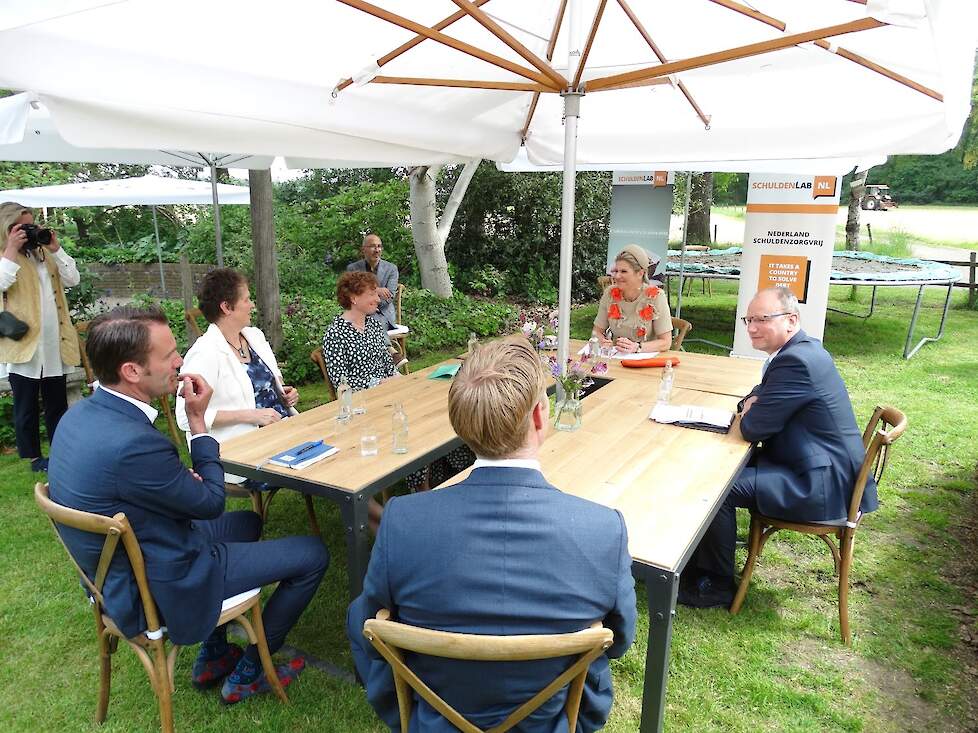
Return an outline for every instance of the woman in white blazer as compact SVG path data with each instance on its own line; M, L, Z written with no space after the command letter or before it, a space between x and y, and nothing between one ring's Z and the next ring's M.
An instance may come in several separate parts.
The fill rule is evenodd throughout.
M187 352L181 372L199 374L212 386L213 394L205 414L205 421L210 434L220 442L237 435L251 431L297 413L298 392L294 387L283 384L280 370L270 346L261 330L251 325L251 315L254 310L246 277L231 268L219 268L207 273L198 289L199 309L211 325ZM178 396L176 406L177 422L183 430L190 431L184 401ZM231 483L243 483L245 478L227 473L225 479Z

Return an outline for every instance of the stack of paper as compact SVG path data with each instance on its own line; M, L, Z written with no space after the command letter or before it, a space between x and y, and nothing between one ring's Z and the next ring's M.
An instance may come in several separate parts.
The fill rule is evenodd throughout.
M674 424L684 427L722 433L728 432L736 414L727 410L689 405L672 405L665 403L658 403L651 412L649 418L655 422L667 424Z

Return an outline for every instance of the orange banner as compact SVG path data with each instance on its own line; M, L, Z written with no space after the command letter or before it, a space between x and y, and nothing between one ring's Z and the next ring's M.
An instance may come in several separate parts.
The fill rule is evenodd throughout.
M789 213L812 214L830 214L834 215L838 212L839 204L827 204L771 203L765 204L755 203L747 205L747 212L752 213Z
M804 256L769 254L762 254L760 258L758 285L758 290L774 287L787 287L797 298L800 303L806 303L810 276L810 260Z

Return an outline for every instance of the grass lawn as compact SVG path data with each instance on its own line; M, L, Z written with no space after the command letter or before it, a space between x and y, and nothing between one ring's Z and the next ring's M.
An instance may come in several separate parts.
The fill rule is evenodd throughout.
M978 440L978 312L963 308L964 293L956 293L946 335L907 362L900 357L915 290L881 289L875 316L865 321L829 313L825 341L848 385L860 423L864 423L877 403L893 404L909 414L909 433L896 445L880 491L881 508L863 523L856 545L850 602L854 644L848 649L839 641L831 558L818 540L788 535L771 540L759 565L743 610L736 618L722 611L677 610L672 647L666 727L675 731L836 731L971 730L978 722L973 706L975 651L962 641L962 634L978 638L974 599L962 590L977 583L972 551L963 528L975 525L975 469ZM0 456L0 531L5 540L0 567L0 652L0 730L93 731L97 667L91 615L62 551L30 497L33 478L25 464L10 455ZM290 691L291 704L285 707L268 698L222 709L215 693L199 694L188 685L193 648L179 657L174 708L179 730L381 731L359 687L311 667ZM289 638L290 644L348 671L352 668L343 630L346 595L345 547L337 510L320 501L320 520L333 560L319 593ZM112 696L105 731L150 731L157 727L157 710L142 668L128 649L115 655ZM612 663L617 696L608 731L637 731L640 712L648 616L641 587L638 642L622 659ZM695 325L690 336L730 342L737 284L717 282L712 297L697 294L684 298L683 316ZM268 536L305 532L304 509L298 497L285 491L272 506ZM918 330L936 330L943 298L935 291L927 296ZM572 331L585 336L595 311L594 305L575 310ZM305 408L323 400L323 387L312 384L301 389ZM833 288L832 305L852 309L847 288ZM449 354L433 354L413 364L433 363Z

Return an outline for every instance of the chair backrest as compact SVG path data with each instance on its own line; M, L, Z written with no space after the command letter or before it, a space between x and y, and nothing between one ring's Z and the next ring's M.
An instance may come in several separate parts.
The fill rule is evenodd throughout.
M680 318L672 317L672 326L675 334L670 347L672 351L678 351L681 347L685 337L692 328L692 324L690 322Z
M402 316L402 297L406 288L403 284L399 283L397 288L396 297L396 317L398 325L403 323Z
M863 435L863 439L866 455L856 479L849 510L848 522L852 525L856 520L867 480L872 475L877 484L881 481L889 456L889 448L906 431L907 419L904 413L894 407L878 406L869 421Z
M411 688L451 723L465 733L487 733L468 721L422 681L404 664L402 650L443 658L476 661L529 661L576 655L580 655L570 666L529 700L515 709L503 722L489 729L489 733L502 733L513 728L565 686L570 686L565 707L569 731L575 731L583 688L589 665L613 643L613 632L601 626L599 622L584 630L567 634L500 636L463 634L438 631L411 626L391 621L389 610L381 609L375 619L368 619L364 625L364 635L391 666L394 676L401 722L401 730L408 731L412 705Z
M87 384L91 385L95 380L85 347L85 343L90 323L89 321L76 321L74 325L77 333L81 364L85 372Z
M157 638L161 631L159 615L148 585L143 557L139 544L124 513L118 513L111 517L69 508L56 503L50 499L48 484L36 483L34 491L35 501L52 523L54 531L83 582L99 607L100 613L104 607L102 589L120 540L128 558L139 592L147 625L146 634L151 638ZM58 524L83 531L106 536L94 577L90 578L77 562L58 531Z
M324 357L322 348L318 347L310 352L310 359L319 367L328 390L331 400L336 400L336 395L335 388L329 378Z
M194 339L202 337L202 332L197 318L204 318L199 308L193 308L185 309L185 320L190 334L194 335Z

